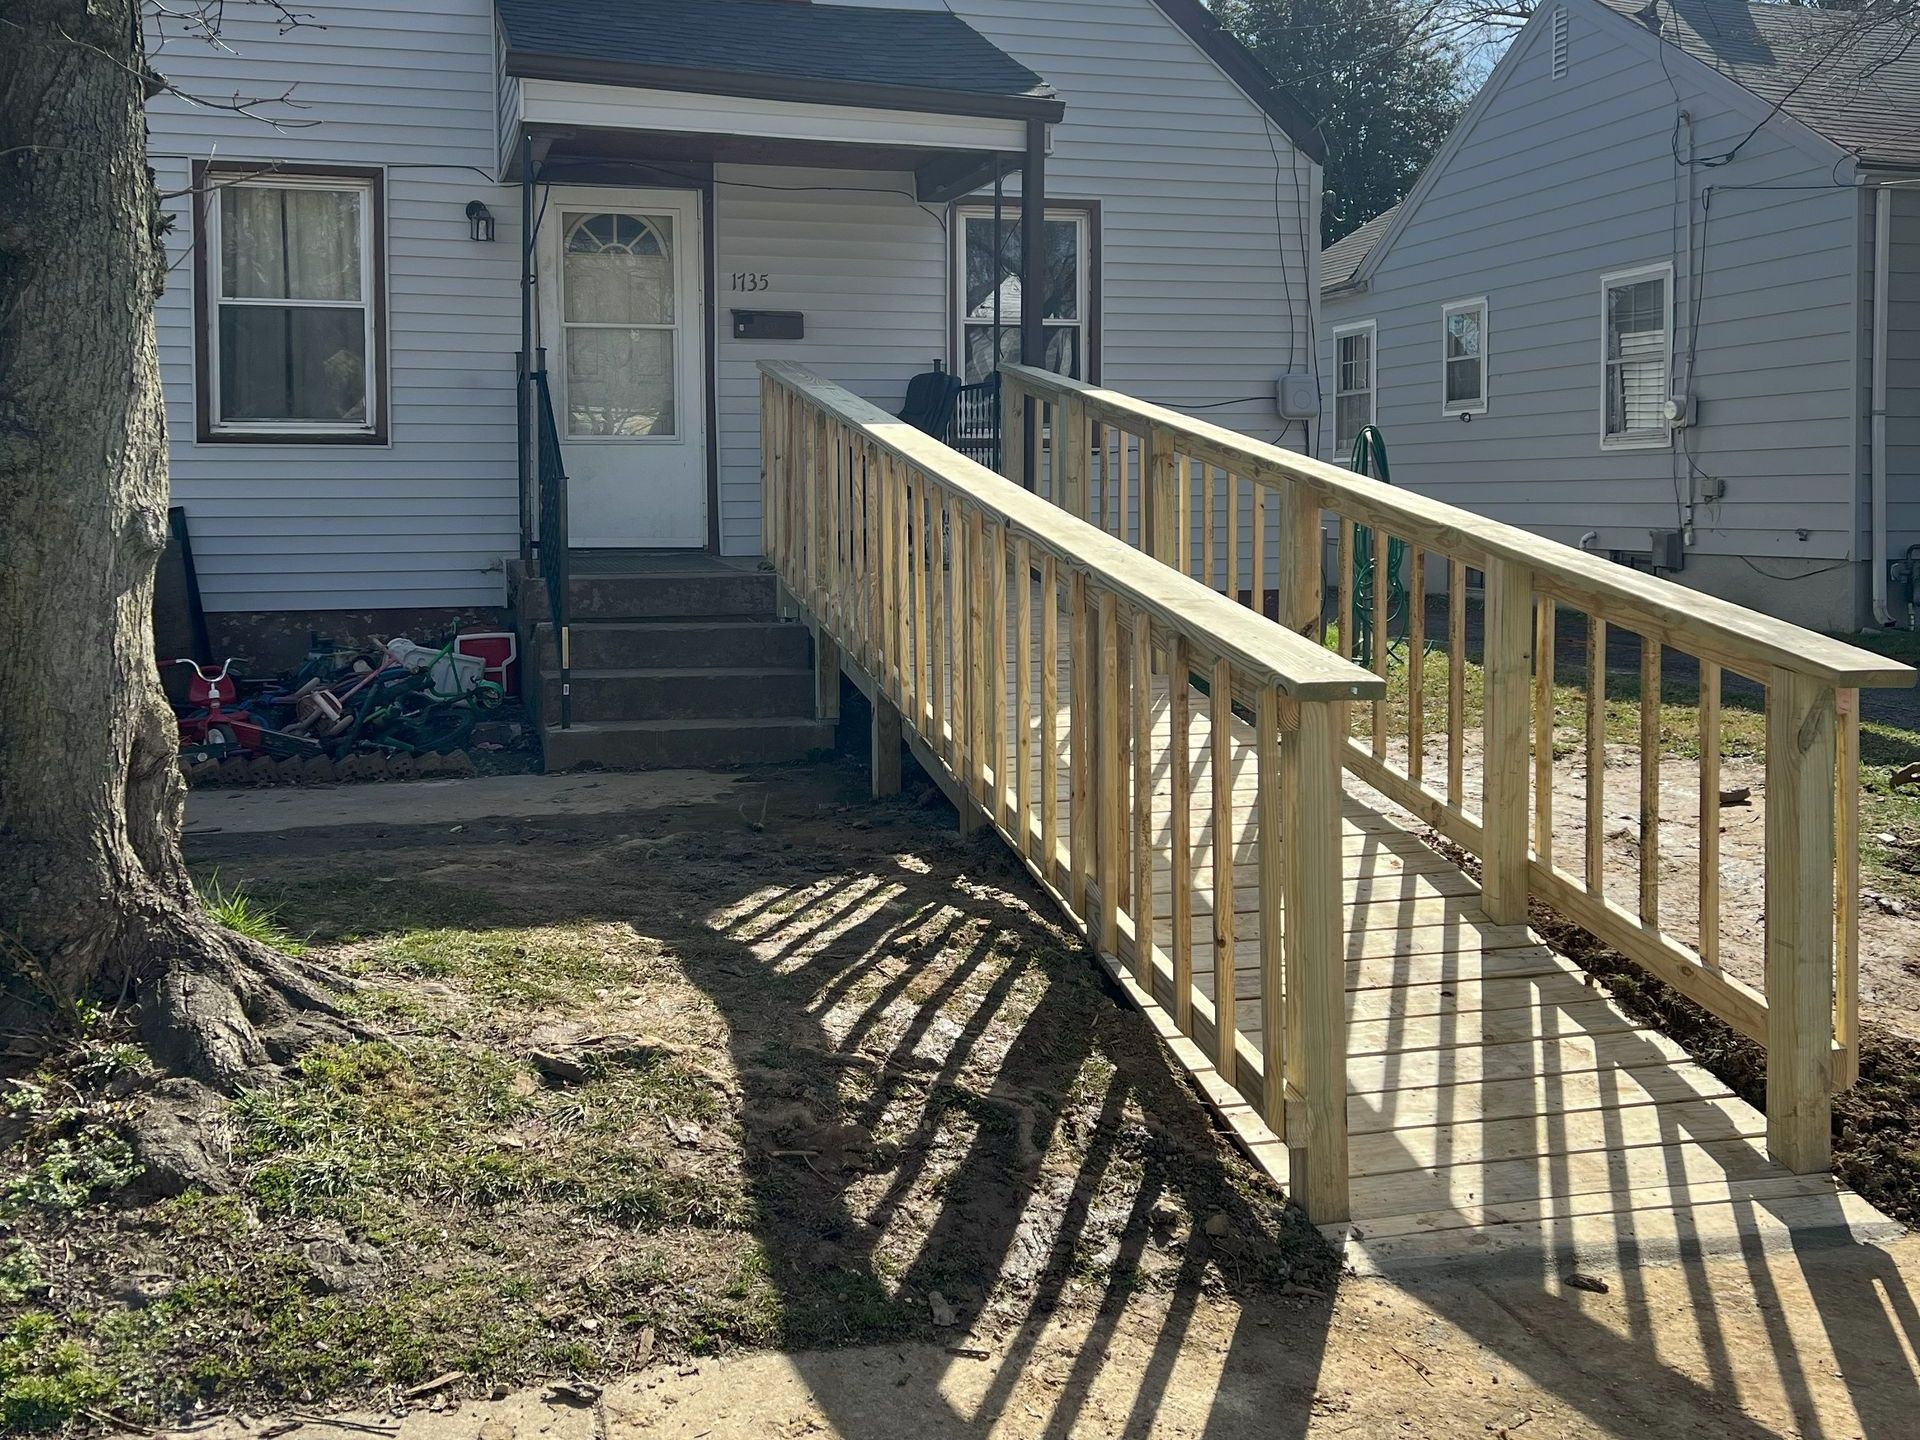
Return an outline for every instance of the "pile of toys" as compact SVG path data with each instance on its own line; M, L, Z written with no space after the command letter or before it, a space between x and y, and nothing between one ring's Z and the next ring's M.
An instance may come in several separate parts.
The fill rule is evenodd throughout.
M189 783L325 783L344 779L408 778L417 775L473 773L467 746L482 716L501 707L507 697L503 683L487 678L484 658L460 652L458 636L436 650L396 638L374 652L340 652L315 639L301 668L266 682L240 682L229 659L215 672L188 658L167 662L191 669L184 706L178 707L181 763Z

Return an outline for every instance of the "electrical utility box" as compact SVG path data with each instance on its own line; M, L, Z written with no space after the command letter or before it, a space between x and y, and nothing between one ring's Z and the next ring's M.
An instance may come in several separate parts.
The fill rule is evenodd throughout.
M1320 412L1320 401L1318 385L1314 377L1307 374L1283 374L1276 381L1276 407L1281 418L1293 421L1318 419Z

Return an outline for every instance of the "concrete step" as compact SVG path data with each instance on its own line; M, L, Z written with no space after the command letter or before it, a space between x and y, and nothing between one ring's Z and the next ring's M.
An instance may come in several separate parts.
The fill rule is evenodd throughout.
M576 671L641 667L743 667L804 668L809 662L809 637L805 625L764 620L708 620L637 622L587 622L570 625L571 659ZM534 667L543 670L558 668L550 626L543 623L536 629Z
M584 721L788 718L811 720L814 699L812 670L800 666L787 668L757 667L671 667L574 669L571 674L573 719ZM554 669L543 673L542 713L551 728L560 714L560 677Z
M635 621L704 618L758 618L771 620L775 615L776 583L773 573L740 571L675 574L612 575L574 576L570 588L570 621ZM524 584L519 592L526 619L536 622L550 619L544 585Z
M707 767L790 762L832 747L835 733L831 724L792 719L680 720L579 722L567 730L548 728L543 736L545 770L556 773L589 763L616 770Z

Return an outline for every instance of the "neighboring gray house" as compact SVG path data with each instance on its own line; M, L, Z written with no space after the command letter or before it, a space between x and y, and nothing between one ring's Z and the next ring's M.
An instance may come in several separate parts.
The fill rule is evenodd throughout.
M1909 620L1908 548L1920 544L1920 46L1844 13L1726 0L1551 0L1539 7L1405 202L1322 254L1322 455L1344 458L1358 425L1377 422L1389 444L1395 482L1810 626L1839 630Z
M1196 0L849 0L316 0L291 30L261 7L229 6L217 47L176 19L150 18L154 63L183 93L258 105L192 105L168 93L151 102L152 159L171 209L172 271L158 318L174 502L185 508L215 643L267 662L312 627L339 638L406 631L427 639L459 617L498 625L523 537L515 388L522 338L522 154L535 163L532 325L549 358L572 486L572 546L756 556L761 546L757 361L797 359L892 411L916 371L991 368L993 287L972 274L991 261L991 177L1005 175L1008 248L1017 250L1021 168L1032 123L1046 125L1048 356L1073 371L1273 437L1275 377L1309 370L1322 148L1311 123ZM1018 283L1001 286L1005 351L1018 339Z

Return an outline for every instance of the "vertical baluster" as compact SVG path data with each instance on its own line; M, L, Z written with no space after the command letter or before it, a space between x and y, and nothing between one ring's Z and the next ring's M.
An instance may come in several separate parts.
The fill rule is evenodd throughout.
M991 616L989 648L986 657L991 694L989 716L994 789L990 811L1005 832L1018 843L1014 806L1017 793L1010 772L1010 718L1007 701L1007 683L1010 658L1007 641L1008 619L1007 605L1008 561L1007 531L1004 525L994 525L987 561L989 566L987 603Z
M1153 908L1152 760L1155 744L1153 721L1154 685L1152 659L1153 629L1149 616L1143 610L1134 615L1132 657L1133 732L1132 737L1133 779L1132 792L1133 808L1131 834L1132 884L1131 893L1135 954L1135 978L1150 998L1153 993Z
M1118 917L1121 912L1122 868L1120 849L1123 815L1126 811L1124 770L1122 765L1121 686L1118 599L1111 591L1102 590L1098 599L1098 652L1096 676L1098 703L1097 766L1095 804L1095 860L1099 896L1096 945L1118 960L1119 954Z
M1117 470L1118 497L1117 506L1117 518L1118 538L1127 543L1134 544L1135 531L1131 521L1131 496L1132 436L1128 431L1116 428Z
M1092 851L1094 711L1097 700L1093 678L1098 666L1097 638L1093 638L1094 617L1090 612L1086 574L1076 568L1069 579L1070 715L1068 738L1070 753L1069 846L1069 907L1088 921L1087 890Z
M984 513L970 507L967 544L969 563L965 573L969 596L969 638L967 678L970 764L965 783L986 818L991 819L994 809L988 789L987 773L990 760L988 729L991 689L987 673L1000 664L989 659L992 631L988 613L987 556Z
M1391 587L1388 566L1390 539L1384 527L1377 524L1372 527L1372 591L1371 644L1369 648L1370 669L1384 681L1387 674ZM1382 697L1372 702L1372 753L1376 759L1385 760L1389 725L1389 708L1383 691Z
M1215 588L1215 530L1216 526L1213 469L1211 462L1201 461L1202 554L1201 567L1198 579L1209 588Z
M1425 553L1416 543L1411 549L1408 600L1408 650L1407 663L1408 715L1408 775L1417 786L1423 782L1425 733L1424 690L1426 617L1425 602Z
M879 641L878 550L879 530L876 481L877 449L862 436L857 443L858 521L855 538L859 567L856 595L857 607L856 619L862 662L869 673L884 691L883 656Z
M1041 769L1039 777L1041 813L1041 873L1049 882L1058 884L1058 828L1057 817L1059 782L1058 721L1058 629L1059 607L1057 560L1051 550L1042 556L1040 597L1042 602L1041 621L1040 685Z
M1109 458L1111 428L1096 421L1093 427L1095 447L1098 458L1098 483L1099 487L1098 526L1103 531L1109 531L1109 518L1111 491L1111 472Z
M887 616L891 632L890 643L893 654L891 668L895 674L897 691L903 712L910 715L914 713L914 682L910 656L910 603L908 493L905 462L886 454L882 462L887 489L889 513L889 567L890 575Z
M1016 822L1014 833L1016 848L1023 854L1037 859L1028 819L1033 805L1031 668L1033 663L1032 642L1032 615L1033 583L1030 541L1022 535L1016 540L1014 553L1015 617L1015 702L1016 720L1014 782L1010 790L1011 810Z
M1263 1079L1262 1114L1270 1130L1284 1142L1286 1138L1286 994L1284 986L1284 927L1292 923L1284 910L1285 874L1285 803L1280 754L1280 695L1270 683L1261 685L1255 711L1257 786L1257 850L1259 869L1259 940Z
M1720 854L1720 740L1721 676L1719 664L1703 659L1699 661L1698 746L1699 750L1698 903L1699 956L1709 968L1719 968Z
M1550 871L1553 865L1554 793L1554 696L1556 657L1556 603L1550 596L1539 597L1536 621L1534 701L1534 764L1535 848L1541 866Z
M1457 812L1464 810L1464 736L1467 586L1465 563L1452 558L1449 562L1447 742L1447 793L1449 805Z
M1834 856L1836 871L1834 930L1835 964L1834 1003L1834 1037L1839 1050L1834 1060L1831 1088L1837 1092L1858 1080L1860 1047L1858 1029L1859 960L1858 937L1859 869L1859 691L1850 687L1836 691L1836 802Z
M1215 1067L1228 1087L1237 1083L1237 996L1235 910L1234 748L1231 701L1232 670L1228 660L1219 658L1212 667L1210 683L1210 761L1212 776L1213 872L1213 950L1217 1053Z
M1182 1035L1192 1034L1192 853L1191 838L1190 659L1186 637L1176 631L1169 636L1167 658L1169 685L1170 854L1171 924L1170 928L1175 1024Z
M929 534L926 521L924 478L909 465L902 465L908 525L902 529L907 563L906 581L909 610L908 648L905 655L910 677L912 712L921 735L931 742L934 738L929 719L927 678L924 660L927 650L926 574L929 562Z
M1239 585L1241 572L1239 539L1240 529L1239 480L1232 471L1224 471L1223 484L1225 507L1225 595L1232 601L1239 603Z
M949 722L949 680L948 648L950 631L946 496L940 487L929 485L929 525L926 533L928 581L930 587L929 676L931 729L928 736L935 753L954 767L953 732Z
M1595 899L1604 898L1605 834L1604 830L1606 718L1606 662L1607 624L1599 615L1590 615L1588 628L1586 741L1586 887Z
M1355 652L1354 633L1356 618L1354 575L1355 526L1350 518L1341 515L1338 522L1337 565L1337 608L1336 612L1337 652L1343 659L1351 660Z
M1252 512L1251 523L1251 608L1264 615L1266 611L1264 600L1266 585L1266 516L1268 488L1256 482L1250 486Z
M1661 711L1661 644L1652 635L1641 635L1639 742L1640 754L1640 807L1639 912L1644 922L1657 928L1659 923Z
M1192 481L1189 458L1182 453L1175 456L1175 471L1178 496L1176 515L1178 568L1184 574L1192 575L1194 571L1194 559L1191 546Z

